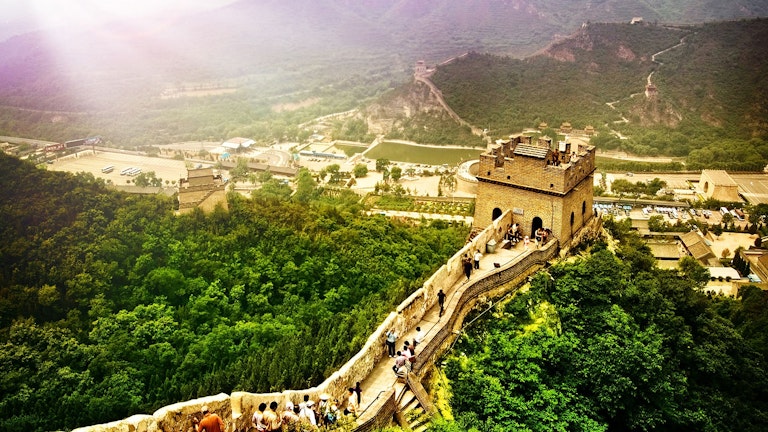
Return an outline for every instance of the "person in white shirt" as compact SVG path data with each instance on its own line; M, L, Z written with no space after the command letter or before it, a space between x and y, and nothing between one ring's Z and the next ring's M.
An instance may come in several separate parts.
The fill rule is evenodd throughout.
M413 348L415 349L417 345L421 344L424 338L424 334L421 330L420 327L416 327L416 333L413 340Z
M311 408L314 403L310 400L306 402L299 404L300 411L299 412L299 420L303 422L311 424L313 426L317 426L317 423L314 411Z
M347 406L345 410L345 414L350 414L356 417L359 409L356 392L354 388L350 387L348 390Z

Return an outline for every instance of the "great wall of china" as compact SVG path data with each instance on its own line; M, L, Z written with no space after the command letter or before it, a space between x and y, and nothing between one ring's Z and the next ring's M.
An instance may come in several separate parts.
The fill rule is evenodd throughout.
M430 277L424 285L399 305L395 311L391 312L371 335L361 350L339 369L318 386L305 389L286 390L278 393L264 393L234 392L230 395L224 393L178 403L161 408L150 415L136 415L114 422L77 428L74 432L175 432L192 430L192 418L199 413L202 406L206 405L225 420L228 431L245 431L251 427L251 416L260 403L276 401L283 407L288 400L298 404L306 394L315 401L323 392L341 400L348 387L359 381L363 381L382 365L390 369L383 343L387 329L394 329L403 336L416 327L428 311L436 306L438 291L442 289L448 296L445 306L445 319L432 328L420 347L410 380L423 378L437 358L441 356L454 340L467 314L480 298L499 295L522 284L526 278L540 269L549 261L563 253L562 246L554 239L539 249L527 250L508 262L494 263L494 268L476 279L466 282L461 266L461 256L475 250L485 250L489 242L501 243L507 228L512 222L512 211L507 211L471 240ZM362 414L356 419L355 431L372 431L390 424L397 410L395 387L381 389L371 388L365 389L370 396L361 407ZM600 217L593 217L591 222L578 233L570 244L576 244L584 237L597 233L600 228ZM492 261L497 257L490 253L485 256Z

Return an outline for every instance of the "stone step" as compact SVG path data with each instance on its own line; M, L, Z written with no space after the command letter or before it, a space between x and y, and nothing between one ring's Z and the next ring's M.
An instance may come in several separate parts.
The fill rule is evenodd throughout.
M398 409L402 412L406 412L414 408L414 401L418 406L418 401L413 393L407 388L404 393L399 397L398 402Z
M417 430L421 428L425 428L430 425L431 420L431 416L426 413L423 410L419 409L420 415L410 420L409 425L412 430ZM406 418L411 418L411 417L406 414Z

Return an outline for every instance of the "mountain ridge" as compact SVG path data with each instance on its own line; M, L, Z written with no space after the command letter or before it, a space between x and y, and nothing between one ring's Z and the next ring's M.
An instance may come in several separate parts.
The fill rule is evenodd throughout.
M107 92L115 97L144 98L175 81L216 80L260 74L279 80L281 71L310 68L330 79L340 71L353 74L383 67L403 72L418 58L433 62L470 50L519 57L530 55L559 35L570 34L584 22L592 20L626 22L634 16L642 16L648 21L701 21L738 17L768 16L768 5L758 1L745 1L723 5L707 0L641 2L614 0L581 2L517 0L468 0L463 2L404 0L251 1L243 0L213 11L185 16L109 23L86 32L76 28L51 34L38 33L12 38L0 44L0 101L5 105L66 109L110 105L102 93ZM71 94L87 94L76 99Z

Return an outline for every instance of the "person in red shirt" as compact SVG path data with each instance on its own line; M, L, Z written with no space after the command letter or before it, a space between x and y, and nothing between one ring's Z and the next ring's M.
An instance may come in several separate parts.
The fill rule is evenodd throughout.
M221 432L225 431L226 427L222 419L218 415L214 413L210 413L208 406L203 406L201 411L204 417L200 422L198 426L198 432Z

